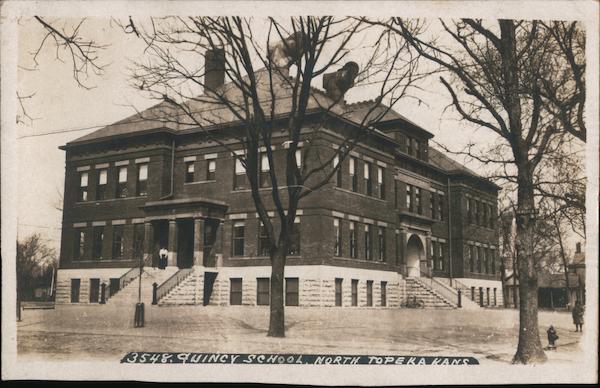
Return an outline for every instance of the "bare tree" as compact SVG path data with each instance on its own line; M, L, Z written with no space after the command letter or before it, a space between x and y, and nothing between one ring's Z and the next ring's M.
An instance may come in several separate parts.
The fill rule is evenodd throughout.
M311 17L298 17L282 20L272 18L259 20L234 17L172 17L136 24L131 19L124 23L126 32L134 33L146 42L147 61L135 65L133 79L135 85L160 101L153 109L138 114L145 119L160 121L179 128L199 131L232 154L244 170L255 207L269 242L269 254L272 270L271 279L269 336L283 337L285 333L283 287L286 258L294 246L295 221L299 202L329 184L342 162L358 142L375 132L374 125L385 116L396 102L410 95L410 90L421 77L417 72L417 60L406 51L406 43L383 28L376 28L353 18ZM345 140L333 151L330 144L323 141L322 134L332 117L351 121L344 128ZM343 96L348 88L376 84L374 100L359 106L346 103ZM226 84L208 82L205 76L214 70L205 63L204 57L207 53L220 61L224 70ZM277 174L276 149L284 154L284 168ZM324 76L327 93L313 87L316 79ZM361 50L360 65L349 60L354 49ZM226 123L236 125L236 130L212 131ZM260 188L271 187L268 197L261 193ZM269 216L269 208L274 208L275 218Z
M18 300L33 296L33 287L35 279L39 278L47 272L48 268L54 267L56 270L57 264L57 258L55 250L47 246L43 241L41 235L37 234L33 234L21 242L17 241L17 296Z
M450 76L439 78L451 97L453 107L464 121L489 130L497 135L501 142L495 146L500 159L490 158L489 154L467 149L467 154L484 163L500 163L507 176L514 177L517 190L516 218L517 224L517 240L516 248L518 265L520 304L520 325L518 346L513 363L545 362L546 358L539 339L537 304L537 265L534 255L534 244L536 215L535 202L535 175L546 156L561 147L566 133L578 133L584 138L585 128L582 128L585 79L581 71L586 60L583 55L584 33L579 23L561 24L545 24L539 21L503 20L485 22L481 20L465 19L449 22L440 19L439 26L443 39L432 38L426 35L426 25L421 21L410 21L394 18L382 24L406 39L417 53L447 71Z
M68 61L71 65L72 76L78 86L87 89L94 88L88 81L91 74L99 76L103 74L107 64L101 60L100 52L108 47L108 45L99 43L92 38L82 36L81 29L86 20L85 18L79 19L72 22L59 19L52 20L39 16L33 16L35 23L43 28L43 34L36 48L31 54L34 65L33 67L19 66L22 71L34 71L40 68L39 57L46 47L52 47L55 51L55 60L62 62ZM16 93L19 104L18 114L16 119L18 123L26 124L26 120L32 123L36 118L26 109L26 102L35 96L35 93L24 94Z

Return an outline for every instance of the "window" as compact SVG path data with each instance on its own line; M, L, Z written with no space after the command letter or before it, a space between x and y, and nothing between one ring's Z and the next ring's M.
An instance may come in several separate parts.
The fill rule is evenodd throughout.
M420 159L421 157L421 143L417 140L415 140L415 156Z
M471 300L474 301L475 301L475 287L473 287L475 286L471 287Z
M367 306L373 306L373 281L371 280L367 280L366 285L367 299L366 304L367 302Z
M259 183L262 188L271 186L270 171L270 166L268 158L268 156L265 152L261 154L260 164L260 168Z
M297 149L295 153L295 157L296 163L298 168L301 169L302 165L302 153L301 149Z
M446 248L446 244L444 243L439 243L438 250L438 270L443 271L444 269L444 265Z
M354 306L358 306L358 280L356 279L352 279L351 282L351 305Z
M436 203L435 198L435 192L431 191L429 195L430 200L429 203L430 207L429 208L429 214L432 219L437 219L438 217L436 211L436 206L435 208Z
M194 181L195 163L195 161L187 161L189 162L185 162L185 183L189 183Z
M299 278L285 278L285 306L299 306Z
M107 179L108 172L107 169L99 169L97 175L96 200L102 200L106 199L106 195Z
M357 192L357 184L356 165L357 163L356 158L352 157L349 160L349 172L351 179L351 189L353 192Z
M80 289L80 279L71 279L71 294L70 298L71 303L79 303Z
M494 288L493 291L493 305L496 306L497 306L497 288Z
M242 305L242 278L230 278L230 305Z
M482 203L482 218L481 223L483 226L487 226L489 225L488 212L488 205L484 203Z
M400 235L398 230L396 230L395 237L395 251L396 265L398 265L402 264L402 259L400 253L401 255L400 246Z
M267 235L266 228L262 222L260 222L259 231L259 256L270 256L270 240Z
M94 236L93 243L93 258L96 259L102 259L102 249L104 234L104 228L102 227L94 227L93 232Z
M484 270L486 274L489 273L489 266L488 264L489 252L488 248L483 248L483 264Z
M483 306L484 305L483 298L483 287L479 287L479 302L480 306Z
M491 274L495 274L496 273L495 264L496 252L493 248L491 251L490 249L490 256L489 260L491 265Z
M477 269L478 273L482 273L483 267L482 269L483 251L482 247L477 247Z
M431 241L430 248L430 256L432 260L433 264L434 270L437 270L437 260L436 256L437 250L436 248L438 243L435 241Z
M367 260L372 260L372 254L371 233L371 226L369 225L365 225L364 229L364 233L365 249L364 258Z
M296 217L293 227L292 231L290 233L290 244L288 252L289 255L300 255L301 230L300 225L300 221L298 217Z
M237 190L244 189L247 187L246 176L246 171L243 165L240 160L236 158L235 163L234 189Z
M378 166L377 169L378 191L380 200L381 199L385 199L385 187L384 174L384 170L383 168Z
M339 162L339 156L336 155L333 160L333 165L334 169L337 168L337 170L335 173L335 183L336 187L341 188L342 186L342 165L341 167L340 165L338 169Z
M412 139L411 138L407 136L405 139L406 139L406 153L410 155L413 155Z
M496 211L494 206L490 205L490 223L489 227L493 229L495 228L496 216Z
M395 208L398 209L399 207L399 185L398 181L394 180L394 200Z
M357 234L356 226L357 228L356 222L351 222L349 226L350 230L349 242L350 244L350 257L353 258L357 258Z
M486 305L489 306L490 304L490 288L486 288Z
M96 278L91 278L90 281L89 298L89 302L92 303L98 303L99 301L99 297L100 279Z
M469 246L470 268L470 272L472 273L474 272L475 264L475 258L476 254L475 247L472 245Z
M406 187L406 206L408 210L412 212L413 211L412 194L412 186L407 184Z
M79 174L80 185L78 195L78 201L87 201L88 199L88 176L89 178L88 172L83 172Z
M140 260L143 256L144 237L145 231L144 229L145 227L143 223L134 224L133 237L133 259Z
M371 169L371 164L368 162L364 162L363 169L366 188L366 194L368 195L372 195L372 190Z
M472 212L471 200L468 198L467 197L466 204L466 209L467 219L470 224L472 221L472 216L471 212Z
M74 234L73 245L73 254L72 256L73 260L77 260L82 258L84 256L85 242L85 231L81 230L75 230Z
M116 197L118 198L122 198L127 197L128 193L127 186L127 166L120 166L121 167L118 167L117 175L118 173L117 182Z
M233 223L232 244L233 249L232 256L244 256L244 244L245 226L244 222L238 221Z
M212 181L216 180L216 161L215 159L211 159L209 160L208 160L206 165L207 167L206 176L206 180L208 181Z
M481 214L481 203L478 201L476 201L475 206L475 223L478 225L482 224L481 223L481 218L480 220Z
M379 254L378 258L380 262L386 261L386 254L385 233L385 228L381 227L379 228L378 229L378 252Z
M338 218L334 218L334 255L337 256L341 256L342 245L341 230L340 231L341 225L341 220Z
M147 183L148 179L148 164L138 164L137 169L138 174L137 175L137 196L146 196L148 193L148 187Z
M269 305L270 301L270 278L257 278L257 305Z
M444 195L440 193L439 192L437 199L437 218L441 221L445 220L444 219L443 205L444 203Z
M422 214L422 192L420 188L416 187L415 188L415 203L417 211L418 214Z
M380 287L381 289L381 305L382 307L386 307L387 305L387 282L385 281L381 281Z
M113 234L112 259L122 259L124 251L123 236L123 225L114 225L113 228Z
M342 291L343 279L341 278L336 278L335 281L335 306L342 306Z

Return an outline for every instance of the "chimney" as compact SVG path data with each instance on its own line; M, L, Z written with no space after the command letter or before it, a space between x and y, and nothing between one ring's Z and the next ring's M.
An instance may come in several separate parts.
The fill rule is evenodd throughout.
M216 49L214 50L207 50L205 54L205 78L204 82L205 86L205 93L211 91L215 90L224 84L225 76L225 56L224 49Z
M342 101L344 95L350 88L354 86L354 81L359 71L358 64L352 61L347 63L340 69L334 72L323 75L323 87L328 95L336 101Z
M576 245L576 252L574 252L578 254L581 253L581 242L577 242Z

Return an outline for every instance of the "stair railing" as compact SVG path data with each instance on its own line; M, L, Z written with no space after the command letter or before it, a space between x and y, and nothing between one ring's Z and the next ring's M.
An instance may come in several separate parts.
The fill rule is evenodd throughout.
M112 295L107 294L107 300L115 296L116 295L140 275L140 266L136 265L128 270L128 271L119 278L119 289ZM143 261L143 266L149 266L152 262L152 257L150 256Z
M172 290L182 282L193 272L193 268L184 268L186 269L181 269L176 272L164 282L157 287L156 296L157 296L156 300L159 301L165 296Z
M449 302L455 305L458 305L458 292L454 289L447 285L437 280L432 277L426 272L421 271L422 277L414 278L415 280L423 285L427 286L431 289Z

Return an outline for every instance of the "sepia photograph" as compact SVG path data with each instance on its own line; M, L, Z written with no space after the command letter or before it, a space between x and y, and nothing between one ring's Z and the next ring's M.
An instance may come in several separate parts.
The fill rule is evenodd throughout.
M2 2L2 87L2 379L245 382L326 385L390 385L568 383L598 383L598 5L597 1L529 2L424 1L216 2L120 1Z

